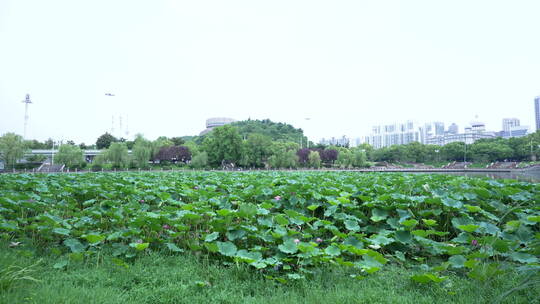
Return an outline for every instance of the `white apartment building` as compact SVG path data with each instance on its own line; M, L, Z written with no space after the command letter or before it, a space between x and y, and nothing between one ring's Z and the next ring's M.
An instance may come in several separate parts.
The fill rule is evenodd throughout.
M502 121L502 128L503 132L508 133L509 133L512 127L515 127L520 126L520 120L516 118L503 118Z
M413 142L418 142L423 143L425 140L425 131L424 127L412 121L406 121L408 122L374 126L373 125L371 134L365 137L365 142L376 148L388 147L394 145L401 145Z

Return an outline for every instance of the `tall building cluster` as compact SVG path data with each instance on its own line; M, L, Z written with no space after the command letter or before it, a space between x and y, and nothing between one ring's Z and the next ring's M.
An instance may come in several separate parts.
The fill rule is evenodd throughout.
M530 131L530 127L521 125L519 118L503 118L502 123L502 130L498 132L486 131L486 125L482 122L477 120L471 121L469 125L465 127L463 132L459 134L459 127L453 122L446 130L443 122L432 122L424 124L420 124L410 121L385 125L377 125L372 127L371 134L365 137L364 142L369 144L375 148L380 148L411 143L412 142L419 142L424 144L443 145L454 142L463 142L471 144L480 139L487 138L501 137L506 138L526 136ZM534 100L536 130L540 130L540 96L536 96Z
M462 133L459 132L459 128L457 124L453 123L446 128L444 123L436 121L422 124L412 121L398 122L390 124L378 125L373 126L369 135L362 138L356 138L350 140L344 136L341 138L322 139L319 143L330 145L348 145L357 146L365 142L375 148L379 148L388 147L394 145L403 145L415 142L426 144L439 145L445 145L454 142L462 142L471 144L480 139L500 137L504 138L521 137L525 136L532 131L528 126L523 126L518 118L502 118L502 130L497 132L488 131L484 123L476 119L470 122L470 124L464 128ZM534 100L536 130L540 132L540 96L536 96Z
M540 129L540 96L536 96L534 101L535 113L536 130L539 131Z
M344 146L349 146L350 144L350 139L344 135L340 138L330 137L332 138L328 139L323 138L318 142L321 144L327 145Z
M405 121L407 122L373 126L371 134L365 137L365 142L376 148L389 147L387 146L407 144L413 142L423 142L425 134L418 123L411 121ZM437 132L437 128L432 128L433 132Z

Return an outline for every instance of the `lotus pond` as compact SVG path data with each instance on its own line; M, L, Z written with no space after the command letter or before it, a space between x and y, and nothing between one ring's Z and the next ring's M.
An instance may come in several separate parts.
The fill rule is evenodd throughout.
M267 279L282 282L309 278L318 267L346 267L352 270L351 278L361 279L378 271L390 263L408 265L421 270L410 278L417 283L437 283L445 281L445 272L452 271L481 281L505 271L508 267L538 273L540 249L540 184L505 180L493 180L443 175L420 175L342 172L127 172L115 173L55 174L46 175L8 174L0 175L0 231L4 242L16 246L20 242L33 244L45 252L53 252L59 256L54 268L63 269L73 262L91 258L104 250L113 253L115 263L122 266L139 256L165 251L174 254L197 253L226 266L244 264Z

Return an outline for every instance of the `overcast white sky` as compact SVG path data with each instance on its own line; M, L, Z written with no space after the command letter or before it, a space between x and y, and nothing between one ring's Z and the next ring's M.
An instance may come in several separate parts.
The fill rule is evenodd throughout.
M477 115L492 130L500 130L502 117L518 117L524 125L533 126L533 98L540 93L540 1L455 0L351 1L270 1L78 0L0 0L0 134L8 132L24 133L24 95L30 93L32 100L27 137L43 140L49 137L93 144L98 136L111 129L111 116L119 115L127 116L130 134L143 133L145 137L195 135L203 130L206 118L217 116L231 117L239 120L268 118L302 127L311 140L342 135L357 137L368 134L371 125L409 120L455 122L462 128ZM104 96L106 92L115 93L115 97Z

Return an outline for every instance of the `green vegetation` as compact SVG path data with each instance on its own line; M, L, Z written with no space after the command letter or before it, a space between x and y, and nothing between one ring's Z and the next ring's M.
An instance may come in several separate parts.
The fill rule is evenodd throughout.
M22 137L13 133L7 133L0 137L0 157L4 162L7 168L13 168L18 160L22 158L26 150L26 146L24 142Z
M307 139L304 135L302 129L298 129L289 124L272 122L272 121L268 119L262 120L249 120L234 122L231 125L237 128L240 135L245 138L252 134L259 134L265 136L273 141L292 142L300 143L301 142L307 143Z
M416 142L405 145L397 145L372 151L368 156L373 161L401 162L418 163L438 163L442 161L450 162L453 161L470 161L478 163L489 163L497 161L528 161L532 158L540 158L540 131L524 137L507 139L501 138L485 139L481 139L471 144L466 145L461 142L450 143L444 146L428 145L424 145Z
M55 156L55 162L57 163L64 164L66 167L74 169L75 168L80 168L86 165L86 163L84 159L83 152L78 146L66 144L60 146L58 152Z
M21 280L0 291L0 303L34 303L38 304L57 303L175 303L276 303L401 303L405 304L458 303L489 303L500 297L502 291L510 290L521 281L519 273L510 272L485 282L480 282L452 273L444 284L428 287L420 286L409 279L410 274L415 272L398 265L389 266L375 275L359 281L350 277L353 272L343 267L320 268L310 280L301 280L283 284L265 279L264 275L241 265L224 266L204 257L190 254L173 254L163 251L146 253L136 260L122 263L109 253L79 261L70 260L70 265L62 269L53 268L58 260L58 254L36 252L34 248L23 244L14 248L0 247L0 267L29 266L25 275L37 281ZM540 296L538 289L529 288L510 294L502 303L532 303ZM32 266L38 258L43 260L36 265Z
M540 157L540 131L524 137L505 139L501 138L483 139L467 145L461 142L450 143L444 146L426 145L416 142L405 145L397 145L379 149L374 149L366 143L354 148L308 144L301 129L296 129L289 125L265 120L249 120L234 123L214 129L206 135L198 137L175 137L169 138L162 136L153 141L146 139L141 135L137 135L134 141L119 140L107 133L100 136L95 145L104 152L114 146L114 150L119 150L120 144L132 150L131 157L119 152L112 153L123 157L112 157L108 152L96 159L91 168L95 170L118 168L140 168L145 169L153 165L165 168L173 166L180 167L189 166L195 168L304 168L322 167L333 168L365 168L377 162L385 162L404 167L415 167L417 163L441 167L452 162L473 162L467 168L482 168L493 162L511 161L516 162L532 161ZM0 153L9 159L10 167L24 155L8 151L21 151L21 145L6 136L0 143ZM36 141L27 141L22 147L52 146L52 140L42 144ZM318 152L321 164L309 162L310 152ZM195 158L201 152L206 152L206 157L202 156ZM190 165L192 158L197 160L196 164Z
M474 280L486 284L498 284L506 290L491 291L491 296L500 295L510 287L523 287L538 283L540 244L540 185L508 180L499 181L439 175L369 174L349 172L318 172L300 173L270 172L229 173L217 172L169 172L165 173L113 173L45 175L0 175L0 227L4 241L13 244L27 244L38 251L38 255L55 255L53 268L70 270L93 261L98 265L106 259L122 268L143 264L147 255L198 256L215 266L241 270L248 281L285 284L292 284L289 292L295 292L299 285L323 289L321 271L336 273L334 277L343 276L352 282L362 278L378 284L377 276L393 276L406 270L394 284L403 284L406 275L411 288L417 284L440 285L437 290L457 291L452 282ZM219 284L207 278L195 285ZM517 281L529 275L529 280L522 284ZM345 286L349 285L342 279L336 280ZM502 277L511 278L509 282L503 283ZM526 292L518 295L529 297Z

